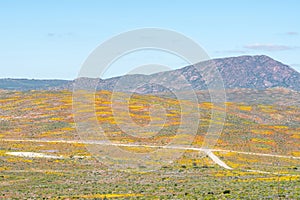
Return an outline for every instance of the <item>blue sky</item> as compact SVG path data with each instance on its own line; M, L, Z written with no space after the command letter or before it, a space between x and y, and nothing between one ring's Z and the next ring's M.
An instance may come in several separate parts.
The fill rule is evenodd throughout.
M105 1L97 0L47 0L43 1L35 0L0 0L0 60L1 78L56 78L71 79L76 78L82 64L91 52L100 44L114 35L137 28L154 27L174 30L191 38L201 45L211 58L245 55L251 55L264 54L291 66L300 72L300 1L295 0L279 1L274 0L230 1L216 1L212 0L202 1L187 1L165 0L138 1L132 0L124 1L109 0ZM108 72L107 77L120 75L131 69L125 67L120 70L121 63ZM174 67L179 67L184 63L173 59Z

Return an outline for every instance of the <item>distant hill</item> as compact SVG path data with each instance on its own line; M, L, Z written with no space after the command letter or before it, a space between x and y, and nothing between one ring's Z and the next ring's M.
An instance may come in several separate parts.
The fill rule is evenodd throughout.
M58 88L62 87L67 84L71 82L67 80L47 80L27 79L15 79L7 78L5 79L0 79L0 89L5 90L17 90L21 91L34 90L49 90L53 88Z
M258 56L244 56L225 58L213 59L175 70L157 73L149 75L126 75L102 80L102 79L79 78L76 83L79 82L86 87L97 86L97 90L114 90L126 92L130 91L144 94L159 93L169 91L184 91L190 89L191 87L195 90L207 90L207 84L199 71L204 71L213 67L218 69L222 77L225 89L234 89L243 88L263 90L270 88L283 88L300 91L300 74L289 66L281 63L267 56L262 55ZM0 79L0 89L11 90L72 90L75 81L59 80L40 80L18 79ZM115 87L118 83L122 83Z

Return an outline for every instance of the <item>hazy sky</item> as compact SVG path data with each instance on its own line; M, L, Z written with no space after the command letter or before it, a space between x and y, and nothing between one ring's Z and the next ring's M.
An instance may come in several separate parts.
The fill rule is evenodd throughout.
M58 78L71 79L76 78L82 64L92 50L104 41L117 34L137 28L153 27L169 29L179 32L191 38L201 45L212 58L242 55L249 54L249 55L264 54L291 66L300 71L300 1L253 0L245 1L216 1L212 0L202 1L148 0L139 1L129 0L108 0L104 1L98 0L47 0L43 1L37 0L0 0L0 61L1 77L22 78ZM122 74L129 70L125 66L122 70L116 65L107 75L108 77ZM178 67L185 63L173 59L174 67ZM166 58L162 54L161 63Z

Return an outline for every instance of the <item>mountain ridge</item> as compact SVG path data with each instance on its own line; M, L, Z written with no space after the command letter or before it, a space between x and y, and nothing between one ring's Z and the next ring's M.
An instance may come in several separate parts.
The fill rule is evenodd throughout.
M281 88L286 88L291 90L300 91L300 73L289 66L264 55L257 55L253 56L245 55L244 56L221 58L212 59L191 65L178 69L156 73L148 75L138 74L125 75L106 79L94 78L87 78L81 77L74 80L63 80L55 79L51 80L23 79L0 79L0 89L5 90L18 90L22 91L31 90L73 90L73 86L78 84L79 82L87 88L97 88L97 90L104 90L128 92L134 92L144 94L159 93L168 91L201 90L207 90L209 82L202 75L208 70L214 68L218 69L223 81L225 89L229 89L246 88L264 90L264 89L280 87ZM212 81L219 81L214 77L210 77Z

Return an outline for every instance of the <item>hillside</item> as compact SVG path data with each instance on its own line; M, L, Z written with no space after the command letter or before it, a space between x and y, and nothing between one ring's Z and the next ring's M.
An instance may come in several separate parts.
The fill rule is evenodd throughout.
M209 125L221 123L220 119L212 120L210 111L214 108L219 116L224 110L220 107L209 102L198 103L200 119L195 136L190 129L196 122L191 120L182 121L181 104L192 105L192 102L160 97L153 95L133 95L128 102L129 114L124 107L124 102L115 102L113 108L111 100L112 91L100 91L96 93L95 107L82 104L78 113L82 120L89 119L91 113L96 117L97 131L103 130L106 137L115 146L110 146L102 142L102 134L92 134L92 125L78 135L78 121L74 124L74 104L71 91L36 91L22 92L2 91L0 102L0 171L1 191L5 199L30 199L34 196L55 199L58 195L60 199L104 199L108 197L131 198L140 197L146 199L240 199L263 199L267 197L277 200L279 195L284 199L299 199L300 161L299 143L300 139L300 113L299 106L279 105L267 104L226 102L226 115L222 132L217 143L212 151L213 155L233 169L227 169L217 164L198 149L203 145ZM166 153L159 151L161 146L167 147L177 139L181 141L189 138L192 139L193 150L183 152L176 149L166 149ZM158 116L150 115L152 105L159 105L166 113ZM105 150L117 151L119 149L126 153L119 160L110 154L104 154ZM177 159L167 162L160 155L175 155L185 153ZM146 127L153 121L150 131L138 133L139 127ZM136 162L136 155L142 155L147 155L134 166L128 165ZM144 144L159 147L152 149L138 145ZM130 129L122 129L132 121L134 122ZM149 159L151 155L158 155L160 159ZM263 97L264 92L280 89L270 89L258 94ZM116 93L121 97L127 98L125 93ZM145 172L148 168L157 170ZM116 114L112 108L120 110ZM126 188L130 184L130 193ZM93 141L87 144L82 141ZM156 127L162 127L158 132ZM119 146L126 144L132 146Z

